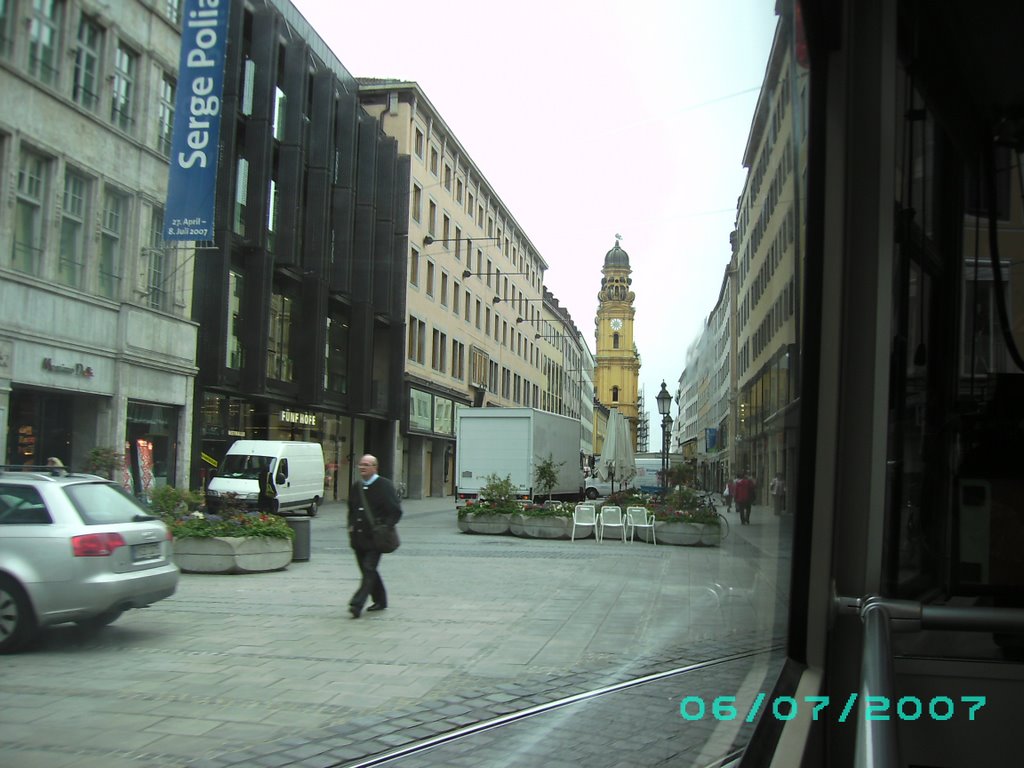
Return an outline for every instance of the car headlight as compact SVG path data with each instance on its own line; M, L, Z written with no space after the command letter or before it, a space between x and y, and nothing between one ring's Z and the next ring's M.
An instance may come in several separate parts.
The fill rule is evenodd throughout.
M207 490L205 495L209 498L218 498L221 494L217 491L213 490Z

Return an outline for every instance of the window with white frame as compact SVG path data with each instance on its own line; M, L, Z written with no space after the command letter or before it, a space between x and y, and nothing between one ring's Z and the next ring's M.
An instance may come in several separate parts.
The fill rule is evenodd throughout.
M428 259L427 264L426 284L425 291L427 296L433 298L434 294L434 280L435 266L433 262Z
M158 130L157 148L164 157L170 157L171 153L174 121L176 92L176 81L170 73L164 71L159 84L158 103L157 108Z
M431 365L433 369L438 372L444 373L447 366L447 335L439 329L435 328L432 332L432 361Z
M421 159L423 159L424 141L424 132L418 127L416 127L414 133L414 149L415 155Z
M19 163L12 262L12 267L17 270L31 274L40 274L42 266L43 244L42 228L43 216L43 203L47 196L49 161L41 155L29 150L22 150Z
M29 21L28 72L47 85L56 86L59 72L60 33L64 3L57 0L35 0L31 5Z
M119 42L115 51L115 61L113 77L113 87L111 107L111 120L115 126L126 132L131 132L134 122L133 115L138 64L138 55L123 43Z
M181 0L164 0L164 11L166 16L172 23L176 24L180 21L181 9Z
M99 101L100 63L102 59L103 28L92 18L83 13L79 22L77 41L77 47L75 51L74 79L72 91L72 99L86 109L93 111L97 108Z
M128 207L127 196L108 186L104 193L101 226L99 270L99 293L107 298L116 299L120 298L121 277L123 273L123 256L124 238Z
M13 0L0 0L0 57L7 59L13 51L13 45L12 28L14 15Z
M415 184L412 191L411 212L412 219L417 222L421 221L422 197L422 188Z
M462 381L465 375L465 349L464 344L456 340L452 340L451 376L455 379Z
M412 286L418 287L419 283L420 254L418 250L412 247L410 258L409 277L409 281Z
M65 172L62 208L60 250L58 258L57 280L64 285L76 288L82 287L86 231L87 208L90 183L88 179L79 173L69 169Z
M426 326L425 322L411 315L410 314L408 328L408 337L407 358L412 361L421 364L425 363L425 346Z
M171 256L172 252L164 241L162 227L164 216L164 208L154 205L151 210L149 226L149 246L147 250L148 259L147 268L147 286L146 303L151 308L161 310L169 310L169 298L172 287L171 282Z

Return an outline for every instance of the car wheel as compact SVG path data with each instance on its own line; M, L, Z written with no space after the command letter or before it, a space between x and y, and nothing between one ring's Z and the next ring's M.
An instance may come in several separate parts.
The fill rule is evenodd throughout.
M586 490L586 497L590 500L594 500L598 498L598 492L595 488L591 487Z
M98 630L116 621L124 612L118 609L114 609L89 618L76 621L77 625L88 630Z
M8 577L0 576L0 653L10 653L18 651L26 645L35 634L37 628L35 616L25 593L17 583Z
M318 513L318 504L316 500L314 500L308 509L308 514L310 518L315 517Z

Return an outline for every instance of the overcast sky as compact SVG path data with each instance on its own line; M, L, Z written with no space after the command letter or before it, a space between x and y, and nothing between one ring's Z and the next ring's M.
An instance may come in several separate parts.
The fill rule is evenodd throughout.
M394 77L417 82L548 264L545 284L566 308L594 351L594 325L603 259L619 233L630 259L636 310L636 341L641 357L640 383L650 412L657 413L654 397L664 379L673 394L690 346L717 300L730 254L729 239L745 174L742 158L776 23L774 0L519 0L502 4L478 0L343 2L336 0L291 0L355 77Z

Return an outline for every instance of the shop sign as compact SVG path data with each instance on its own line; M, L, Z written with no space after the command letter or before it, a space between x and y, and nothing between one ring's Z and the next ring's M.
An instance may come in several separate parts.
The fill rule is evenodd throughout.
M432 396L428 393L414 389L410 389L409 416L409 428L428 432L432 430Z
M288 423L297 424L303 426L317 427L317 418L315 413L310 413L287 410L282 410L280 414L280 421Z
M81 363L70 364L54 361L53 358L45 357L42 361L42 369L52 373L76 376L88 379L92 379L95 374L92 368Z
M453 401L445 398L436 397L434 403L434 431L439 434L443 434L450 435L454 434L453 409Z

